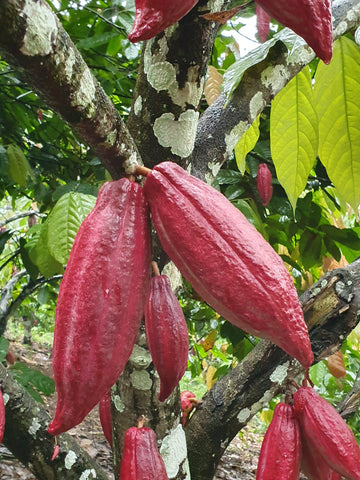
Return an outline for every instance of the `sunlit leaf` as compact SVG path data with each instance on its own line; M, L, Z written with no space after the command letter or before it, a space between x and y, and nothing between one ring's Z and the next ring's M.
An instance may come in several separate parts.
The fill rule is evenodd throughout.
M316 159L318 140L318 132L317 117L313 103L313 95L309 70L305 68L288 83L286 87L277 94L272 104L271 111L270 128L271 152L278 179L285 190L295 212L297 200L304 189L310 172Z
M356 210L360 203L360 77L360 54L359 47L352 41L346 37L342 37L334 43L333 59L327 66L320 62L315 75L315 94L316 108L319 120L319 149L318 153L322 162L326 168L329 177L342 197Z
M239 140L234 149L235 156L236 162L240 172L244 175L245 169L245 162L246 156L255 146L259 137L260 133L259 128L260 120L260 116L258 116L253 123Z

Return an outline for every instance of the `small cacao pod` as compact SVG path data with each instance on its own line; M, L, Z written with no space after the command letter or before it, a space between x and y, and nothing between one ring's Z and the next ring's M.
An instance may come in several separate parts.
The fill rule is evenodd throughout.
M330 468L342 476L349 480L360 480L360 449L352 432L345 422L332 405L317 394L313 388L307 387L301 387L294 393L294 408L295 414L298 419L303 437L313 451L327 463Z
M166 275L156 275L151 279L148 297L146 302L145 311L145 329L149 350L155 367L160 377L160 389L159 400L164 401L172 392L185 372L187 364L189 346L187 326L182 309L176 297L172 291L169 279Z
M291 278L281 259L270 245L247 220L244 215L219 192L210 186L190 175L175 163L163 161L148 173L144 186L144 191L160 241L165 251L198 294L221 315L236 326L247 332L260 337L268 339L299 360L306 369L312 364L313 358L308 331L295 287Z
M264 10L258 5L256 5L256 6L257 28L259 37L262 43L266 41L269 34L270 28L270 17L266 11Z
M302 441L301 470L306 476L308 480L341 480L341 476L332 470L322 457L317 454L311 447L302 435Z
M285 26L290 28L297 34L302 37L315 52L317 56L326 63L330 62L332 55L332 44L333 40L332 27L332 0L256 0L256 3L262 7L269 15Z
M3 396L1 388L0 389L0 442L1 444L4 435L5 423L5 408Z
M14 353L10 350L9 349L6 355L6 360L8 364L12 365L14 364L16 360L15 359Z
M256 476L256 480L298 480L300 468L301 448L300 428L293 411L293 406L281 402L276 405L272 420L265 435L261 448Z
M267 206L271 200L273 192L272 181L272 176L268 166L264 163L259 164L257 175L257 189L262 202L262 206Z
M135 7L136 9L134 25L128 37L131 42L136 42L150 39L170 26L178 21L183 17L194 7L198 0L135 0Z
M107 440L112 448L112 425L111 402L111 394L109 389L108 391L102 398L99 403L99 413L100 421L104 435Z
M58 397L55 417L49 426L49 433L56 435L66 431L79 423L101 399L116 381L122 372L132 351L143 314L151 274L151 244L149 214L141 186L124 178L118 181L104 184L99 193L95 207L82 223L75 239L60 288L56 311L53 353L53 373Z
M125 432L124 439L124 445L120 471L120 480L168 480L164 463L158 450L155 432L151 429L147 427L131 427Z

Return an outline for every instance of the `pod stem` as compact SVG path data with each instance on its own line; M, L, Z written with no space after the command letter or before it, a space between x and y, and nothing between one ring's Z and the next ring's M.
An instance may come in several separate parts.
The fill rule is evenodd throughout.
M144 166L138 165L137 165L134 170L135 175L139 175L144 176L146 177L151 171L152 170Z
M142 428L146 425L147 421L147 418L143 415L141 415L137 420L137 428Z
M153 261L151 262L153 263L151 263L153 271L155 276L160 276L160 273L157 262Z

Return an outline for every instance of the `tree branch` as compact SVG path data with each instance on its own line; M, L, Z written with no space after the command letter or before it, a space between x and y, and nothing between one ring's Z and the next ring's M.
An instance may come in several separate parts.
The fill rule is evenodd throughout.
M7 219L0 223L0 229L6 225L10 223L19 219L27 217L33 215L44 218L45 216L46 218L46 214L42 214L37 211L33 210L29 210L29 211L22 212L18 212L13 216Z
M193 175L211 183L219 168L229 157L238 141L265 107L274 97L301 69L315 58L313 51L306 45L298 47L295 56L293 51L289 53L283 42L279 42L271 48L266 58L246 71L240 83L229 99L223 94L207 109L199 121L194 148L191 158ZM337 38L360 24L360 0L336 0L333 5L334 31L334 38Z
M191 418L186 430L191 476L192 480L207 480L213 477L218 462L227 446L240 429L278 393L284 392L289 380L304 372L302 366L277 347L266 341L261 341L234 370L218 381L204 397L203 402ZM306 321L309 327L312 346L316 362L337 351L345 338L359 322L360 302L360 259L351 265L329 272L302 295L300 299Z
M80 478L87 479L107 480L107 475L91 457L79 447L70 435L64 434L57 436L60 452L58 456L52 463L51 459L54 449L54 437L47 433L47 429L50 418L43 406L34 400L13 378L9 371L0 364L0 382L3 392L5 407L5 432L3 440L4 445L26 466L40 479L65 480L76 480Z
M130 159L141 163L136 146L125 125L112 102L107 96L94 77L78 51L53 12L44 0L1 0L0 5L0 52L9 63L18 66L20 73L27 83L35 90L48 106L63 117L79 135L82 141L92 148L115 180L124 175L123 161Z

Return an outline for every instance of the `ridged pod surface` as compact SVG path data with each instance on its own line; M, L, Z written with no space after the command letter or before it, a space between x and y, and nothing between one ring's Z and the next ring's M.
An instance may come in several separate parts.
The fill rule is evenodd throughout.
M302 447L301 466L301 470L306 476L308 480L341 480L341 476L337 473L332 470L322 457L318 455L316 451L311 448L305 438L302 437Z
M332 27L332 4L331 0L256 0L256 3L262 7L269 15L283 25L291 29L305 40L311 48L315 51L316 55L326 63L330 62L332 55L332 44L333 40Z
M331 404L317 394L314 389L307 387L302 387L294 393L294 408L295 414L299 421L302 434L308 443L309 447L328 464L330 468L344 477L349 480L360 480L360 449L352 432L345 422Z
M131 42L136 42L150 39L170 26L178 21L183 17L194 7L198 0L135 0L135 5L136 9L134 25L128 37Z
M120 471L120 480L168 480L164 463L158 450L155 432L151 429L146 427L136 428L138 427L130 427L125 433L123 454Z
M264 163L259 164L257 175L257 189L262 202L262 206L267 206L271 200L273 192L272 181L272 176L268 166Z
M256 480L298 480L300 468L301 446L300 430L299 425L294 415L292 406L281 402L276 405L272 420L265 435L261 448L256 476Z
M5 423L5 408L3 396L1 389L0 387L0 442L1 444L4 435Z
M187 326L182 309L176 297L172 291L170 282L168 277L164 275L156 275L151 279L149 293L146 303L145 310L145 329L149 350L155 367L160 377L160 389L159 400L164 401L172 392L185 372L187 364L189 346Z
M125 179L104 184L99 193L95 207L85 219L77 233L60 288L56 312L53 354L53 371L58 398L55 417L49 426L49 433L57 435L77 425L101 399L115 382L123 370L132 350L143 314L150 278L151 254L151 241L148 209L140 185Z
M165 251L199 295L221 315L236 326L254 335L271 340L289 354L298 359L306 369L313 363L313 357L308 332L303 316L297 293L292 280L281 259L261 235L247 220L244 215L219 192L210 186L190 175L173 162L163 162L155 167L147 176L144 186L144 191L160 241Z
M109 389L108 391L102 398L99 403L99 415L100 421L104 435L107 440L112 448L112 426L111 403L111 394Z

